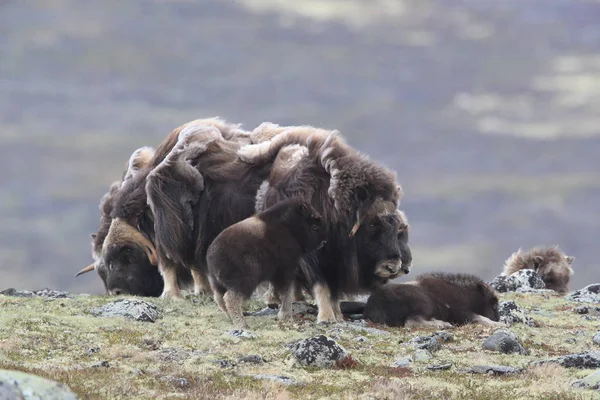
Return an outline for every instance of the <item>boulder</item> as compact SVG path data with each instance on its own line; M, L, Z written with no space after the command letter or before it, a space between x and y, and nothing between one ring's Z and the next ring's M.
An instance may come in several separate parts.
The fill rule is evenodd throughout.
M509 275L501 275L497 277L491 282L488 283L499 293L522 291L531 291L535 292L542 289L545 289L545 284L541 277L533 270L529 269L524 269Z
M523 355L529 354L515 334L505 329L499 329L486 339L483 344L483 349L487 350L496 351L506 354L517 353Z
M39 399L50 400L75 400L79 398L64 384L34 375L19 371L7 370L0 370L0 399L14 399L35 400Z
M348 352L334 340L324 335L320 335L315 337L304 339L291 343L287 346L292 352L297 361L302 365L307 366L314 366L322 368L332 367L338 362L342 361L349 356Z
M572 301L586 303L600 303L600 283L596 283L587 286L579 290L577 290L565 296L565 299Z
M156 305L142 300L132 299L119 299L103 306L91 309L90 311L94 316L110 317L121 316L138 321L147 322L154 322L159 318L160 314Z
M589 369L600 368L600 351L592 351L590 352L586 352L557 357L544 360L536 361L532 362L533 365L540 365L550 363L555 363L560 365L566 368Z

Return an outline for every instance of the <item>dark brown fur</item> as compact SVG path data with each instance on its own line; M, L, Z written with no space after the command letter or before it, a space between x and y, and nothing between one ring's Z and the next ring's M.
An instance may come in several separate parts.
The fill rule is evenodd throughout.
M557 247L539 247L535 247L528 251L524 252L520 249L509 257L505 263L503 273L506 275L510 275L522 269L531 269L538 273L546 285L546 289L551 289L563 294L568 292L570 279L573 274L572 264L575 258L567 255Z
M376 323L391 326L404 326L408 323L417 322L424 323L442 321L454 325L462 325L473 322L478 322L479 315L495 322L499 321L498 298L494 290L487 283L472 274L444 273L432 273L421 275L416 278L416 282L397 284L388 283L374 291L369 298L363 314L366 318Z
M260 283L267 281L272 284L282 301L279 316L283 318L291 317L291 304L293 297L293 284L296 272L300 269L301 256L320 247L327 236L321 218L310 205L295 199L291 199L277 204L263 212L232 225L224 230L214 239L207 252L207 262L212 289L215 294L215 301L222 306L224 297L225 310L238 327L247 327L241 312L241 302L248 300ZM228 296L235 299L232 305L227 302Z

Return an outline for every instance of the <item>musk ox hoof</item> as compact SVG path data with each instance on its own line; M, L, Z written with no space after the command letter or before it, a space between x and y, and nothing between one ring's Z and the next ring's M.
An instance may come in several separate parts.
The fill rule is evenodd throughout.
M184 299L181 294L180 292L170 291L164 291L159 298L166 299L177 301L183 301Z
M292 321L293 319L293 315L291 312L283 313L280 311L277 315L278 320L283 321Z
M319 312L317 318L317 323L320 324L328 324L337 322L337 320L333 311L329 311L331 312Z

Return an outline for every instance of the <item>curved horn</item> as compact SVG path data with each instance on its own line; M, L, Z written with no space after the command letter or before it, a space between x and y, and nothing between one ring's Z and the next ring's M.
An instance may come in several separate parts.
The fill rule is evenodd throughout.
M95 268L95 263L93 263L88 266L80 270L75 276L75 277L79 277L78 276L86 273L89 272L93 271Z
M154 245L138 230L120 218L115 218L112 222L107 236L104 242L102 251L105 252L108 246L112 244L129 243L133 243L141 247L146 253L152 265L157 266L158 264L158 256Z
M350 233L349 232L349 237L352 238L360 228L362 222L361 218L360 213L361 212L357 211L357 215L356 217L357 219Z

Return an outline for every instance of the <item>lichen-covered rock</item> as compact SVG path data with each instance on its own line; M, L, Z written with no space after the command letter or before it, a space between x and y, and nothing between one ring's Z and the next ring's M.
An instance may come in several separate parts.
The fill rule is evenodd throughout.
M413 362L413 359L410 357L402 357L398 359L393 362L392 367L401 367L405 368L410 366Z
M11 397L0 397L0 398L14 400L18 399L31 400L36 400L40 399L49 400L75 400L79 398L64 384L30 374L19 371L5 370L0 370L0 396L13 396Z
M257 316L261 317L266 316L274 316L278 314L278 308L277 308L266 307L258 311L252 312L244 312L244 315L249 316Z
M572 383L572 387L579 388L595 390L600 390L600 369L580 380L578 380Z
M600 303L600 283L596 283L587 286L579 290L577 290L565 296L565 299L572 301L586 303Z
M315 337L301 340L292 343L287 346L292 352L297 361L302 365L307 366L315 366L323 368L335 366L336 362L343 360L350 355L345 349L332 339L324 335L320 335Z
M524 269L507 276L503 275L497 276L493 281L489 283L496 291L502 293L520 291L531 291L535 292L536 290L545 289L545 284L541 277L533 270L529 269Z
M436 336L417 336L410 340L413 346L418 349L424 349L433 352L440 350L441 346L440 342Z
M451 367L454 365L450 362L447 363L431 365L430 365L426 367L428 370L435 371L443 371L451 369Z
M166 382L168 382L179 388L184 388L189 386L189 381L185 378L168 375L169 376L164 376L160 378L159 377L159 381Z
M412 356L412 361L421 363L430 361L433 357L432 353L428 350L424 349L417 349L413 355Z
M103 306L91 309L90 312L96 316L110 317L121 316L138 321L147 322L154 322L159 318L160 314L156 305L145 301L134 299L119 299Z
M470 372L474 374L479 374L500 375L515 374L520 373L524 369L507 366L491 365L476 365L471 368Z
M243 330L239 329L241 330L233 330L228 332L229 335L236 337L244 338L248 339L252 339L256 338L256 335L248 331Z
M499 303L499 307L500 321L510 325L517 323L524 323L529 326L533 327L537 326L535 322L531 317L525 315L522 309L513 301L504 301Z
M573 312L581 315L585 315L600 316L600 307L589 306L585 305L581 305L581 306L574 307L572 310Z
M239 362L244 363L259 364L263 364L266 362L265 361L261 356L257 355L249 355L241 357L240 356Z
M433 336L440 342L451 342L454 340L454 336L449 332L443 331L436 331Z
M487 350L496 351L506 354L517 353L523 355L529 354L515 334L505 329L499 329L486 339L483 344L483 349Z
M590 352L587 352L557 357L549 359L536 361L532 362L533 365L540 365L549 363L553 363L558 364L566 368L572 368L585 369L600 368L600 351L594 351Z
M600 332L598 332L593 336L592 340L594 344L599 345L600 345Z
M21 290L17 290L14 288L10 288L0 292L0 296L1 295L16 297L42 297L52 299L56 299L71 298L71 296L68 292L53 290L46 288L39 290L33 291Z

